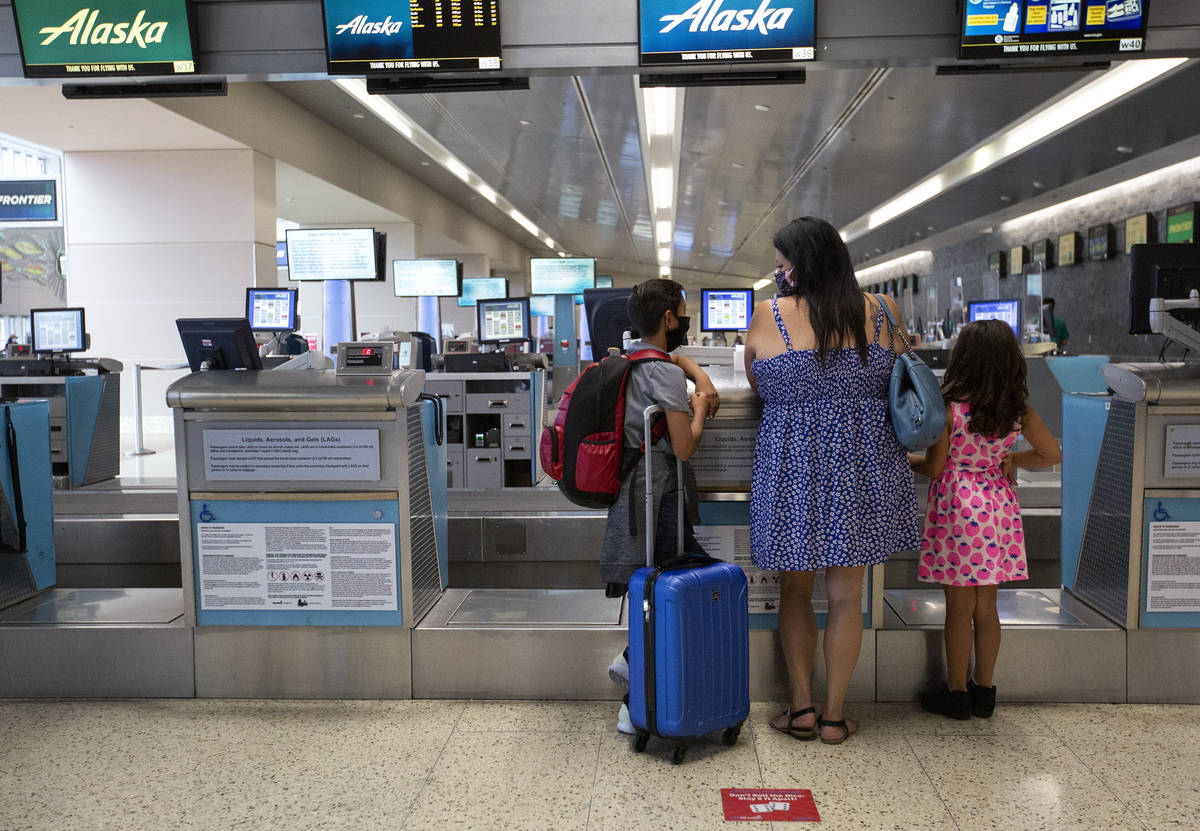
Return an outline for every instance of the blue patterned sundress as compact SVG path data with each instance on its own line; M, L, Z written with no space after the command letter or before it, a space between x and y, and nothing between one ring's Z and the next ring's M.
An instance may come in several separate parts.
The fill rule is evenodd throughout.
M870 345L865 367L856 348L829 350L822 366L815 350L794 350L775 299L771 306L787 351L774 357L753 361L752 368L764 406L754 457L751 497L751 541L753 564L764 570L810 571L831 566L862 566L883 563L895 552L919 549L921 527L911 467L891 425L888 410L888 388L895 355L876 341ZM882 308L875 318L875 337L878 341L882 320Z

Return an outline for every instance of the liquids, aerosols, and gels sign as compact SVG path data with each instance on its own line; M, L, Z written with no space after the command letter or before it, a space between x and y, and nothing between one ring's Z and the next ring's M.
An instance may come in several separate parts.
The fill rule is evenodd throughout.
M162 43L168 27L168 21L149 22L145 20L146 9L140 10L132 22L97 22L101 10L85 7L74 14L65 22L59 26L42 27L39 34L46 36L41 45L48 46L61 37L70 33L69 41L70 45L109 45L132 44L144 49L151 43Z

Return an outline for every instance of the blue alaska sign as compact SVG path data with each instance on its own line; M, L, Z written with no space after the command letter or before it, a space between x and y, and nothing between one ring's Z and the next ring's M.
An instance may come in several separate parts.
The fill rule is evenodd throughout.
M815 0L639 0L640 61L641 65L687 65L697 63L775 62L812 60L815 56Z

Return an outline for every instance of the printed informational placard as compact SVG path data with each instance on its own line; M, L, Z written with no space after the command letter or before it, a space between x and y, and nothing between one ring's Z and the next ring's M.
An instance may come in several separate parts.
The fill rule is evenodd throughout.
M1195 203L1190 203L1170 208L1167 212L1167 226L1166 243L1193 243L1195 234Z
M753 460L758 433L758 427L726 428L718 429L710 426L703 434L697 453L691 459L699 488L707 488L750 484L752 476Z
M211 481L296 481L378 481L380 477L379 431L371 429L310 429L264 430L209 429L204 432L205 477Z
M1124 251L1127 255L1131 253L1132 246L1136 244L1144 244L1150 241L1150 231L1152 219L1151 215L1144 213L1128 218L1125 222L1125 238Z
M689 65L711 63L747 63L767 61L809 61L815 58L815 0L639 0L639 21L640 64L645 65Z
M26 77L83 78L101 76L190 74L196 72L187 0L107 0L102 4L88 4L73 0L14 0L13 6Z
M1145 612L1200 612L1200 522L1149 522L1146 605Z
M721 789L725 821L783 822L792 821L820 822L820 816L810 789Z
M1183 425L1167 425L1166 430L1164 469L1164 478L1190 478L1200 476L1200 424L1185 424Z
M375 234L372 228L351 229L289 229L285 231L289 277L292 281L313 280L372 280L377 278Z
M1059 236L1057 245L1058 253L1058 263L1062 266L1066 266L1075 265L1078 260L1079 236L1076 232L1071 232Z
M747 576L749 613L754 614L777 614L780 594L780 572L761 570L754 566L751 556L750 531L749 526L700 525L695 528L696 539L711 557L734 563L744 571ZM827 613L828 607L824 571L818 571L815 577L812 604L815 613ZM869 611L868 590L864 587L862 609L865 614Z
M200 523L196 525L200 608L204 610L397 610L395 529L391 523L370 524Z

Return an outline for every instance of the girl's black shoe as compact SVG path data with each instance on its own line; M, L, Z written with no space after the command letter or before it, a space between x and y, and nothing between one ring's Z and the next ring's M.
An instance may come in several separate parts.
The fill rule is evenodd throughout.
M988 718L992 716L995 708L996 698L996 686L984 687L976 684L972 679L967 682L967 689L970 699L972 712L975 717Z
M959 720L970 720L972 713L972 704L970 694L966 691L951 691L946 684L940 689L922 693L920 700L921 707L928 712Z

